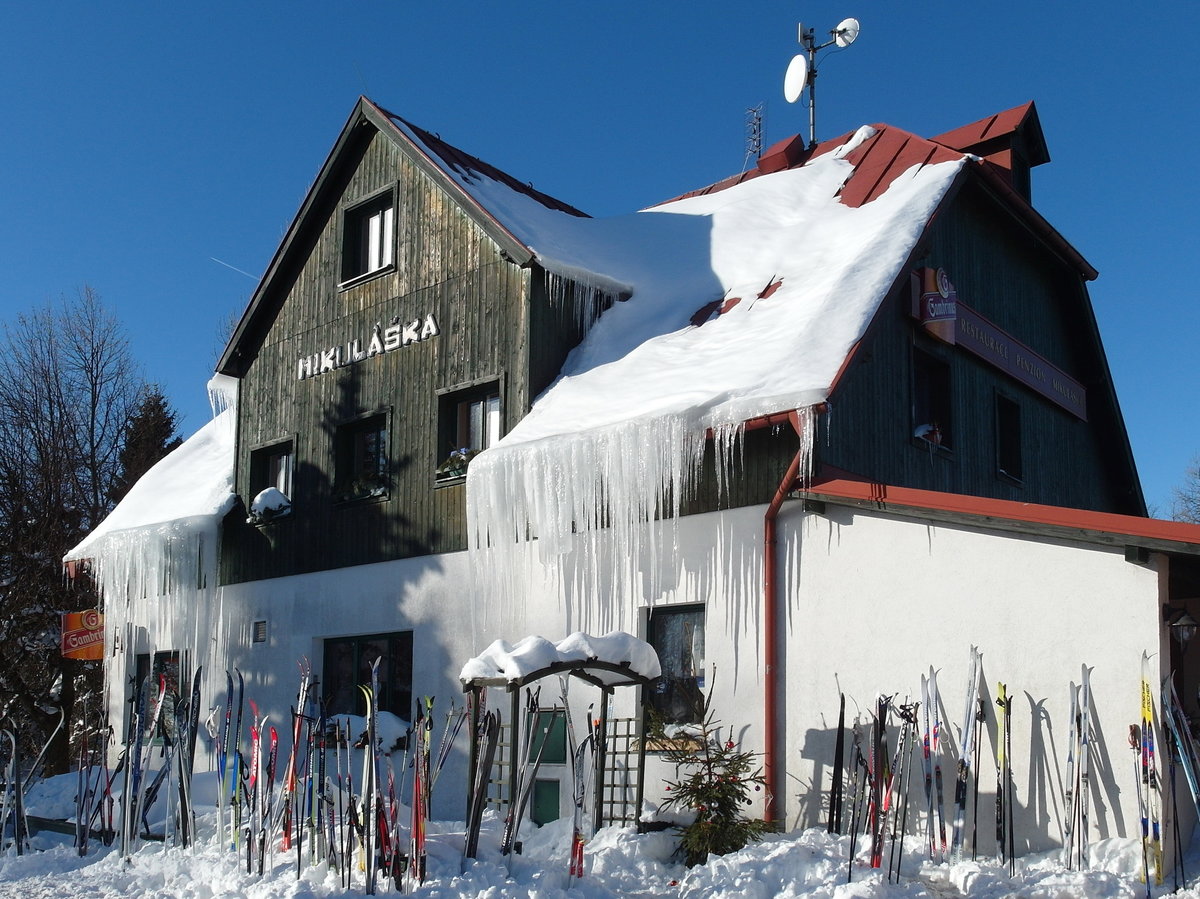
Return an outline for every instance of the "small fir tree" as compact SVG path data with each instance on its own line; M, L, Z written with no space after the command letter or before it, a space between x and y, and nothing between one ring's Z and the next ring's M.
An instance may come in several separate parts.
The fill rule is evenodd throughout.
M689 739L665 739L660 735L669 762L675 763L678 780L667 780L666 789L672 794L663 807L681 809L696 814L691 824L677 826L680 832L680 850L688 866L703 864L711 854L722 855L739 850L771 830L770 822L744 815L745 808L753 804L753 794L765 787L765 779L755 753L741 749L733 737L733 727L722 739L722 729L709 710L712 690L705 699L703 721Z

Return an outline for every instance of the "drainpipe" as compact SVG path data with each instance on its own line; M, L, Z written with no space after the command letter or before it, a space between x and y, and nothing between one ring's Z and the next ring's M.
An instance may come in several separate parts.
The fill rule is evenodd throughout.
M777 562L777 517L783 503L798 478L803 459L804 451L802 446L790 464L765 514L764 525L764 556L763 635L765 668L764 679L764 719L764 767L767 793L766 818L769 822L779 821L780 770L776 762L777 730L777 677L778 673L777 648L779 622L776 574ZM799 416L794 412L788 416L798 435L803 437Z

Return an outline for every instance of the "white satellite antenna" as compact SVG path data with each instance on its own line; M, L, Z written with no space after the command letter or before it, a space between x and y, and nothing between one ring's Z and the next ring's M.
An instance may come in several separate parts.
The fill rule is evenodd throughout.
M859 35L861 25L856 18L845 18L830 33L831 39L820 45L816 44L814 30L805 28L802 22L798 24L798 39L803 49L802 53L796 55L789 64L784 79L784 93L786 101L793 104L798 101L807 86L809 94L809 148L816 146L815 127L815 83L817 72L815 55L817 51L835 45L839 48L845 48L851 45Z

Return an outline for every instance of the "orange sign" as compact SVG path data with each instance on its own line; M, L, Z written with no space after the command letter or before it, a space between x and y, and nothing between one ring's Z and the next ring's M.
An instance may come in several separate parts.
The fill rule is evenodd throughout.
M82 612L62 613L61 653L63 657L84 660L102 660L104 656L104 614L95 609Z
M936 338L950 344L955 344L955 322L957 315L957 294L943 269L924 268L922 272L922 279L917 316L926 331Z

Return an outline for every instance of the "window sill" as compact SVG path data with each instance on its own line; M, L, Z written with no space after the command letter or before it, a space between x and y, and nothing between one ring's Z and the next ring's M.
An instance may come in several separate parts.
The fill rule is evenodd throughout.
M647 737L645 741L645 751L650 752L669 752L673 751L698 752L704 747L701 741L694 736L682 736L680 737Z
M1023 487L1024 483L1021 477L1014 476L1001 469L996 471L996 477L1003 482L1018 487Z
M465 484L466 480L466 473L450 477L435 477L434 484L435 489Z
M366 272L356 275L337 284L337 290L344 291L394 271L396 267L394 263L389 263L388 265Z
M289 520L294 516L291 513L287 514L265 519L259 519L247 518L247 523L261 531L266 531L283 522Z
M387 502L390 498L390 492L376 495L374 494L355 497L351 497L336 499L334 501L334 507L340 509L355 508L365 506L375 505Z
M923 453L942 456L948 459L953 459L955 455L954 450L950 447L940 444L936 444L919 437L911 437L911 445Z

